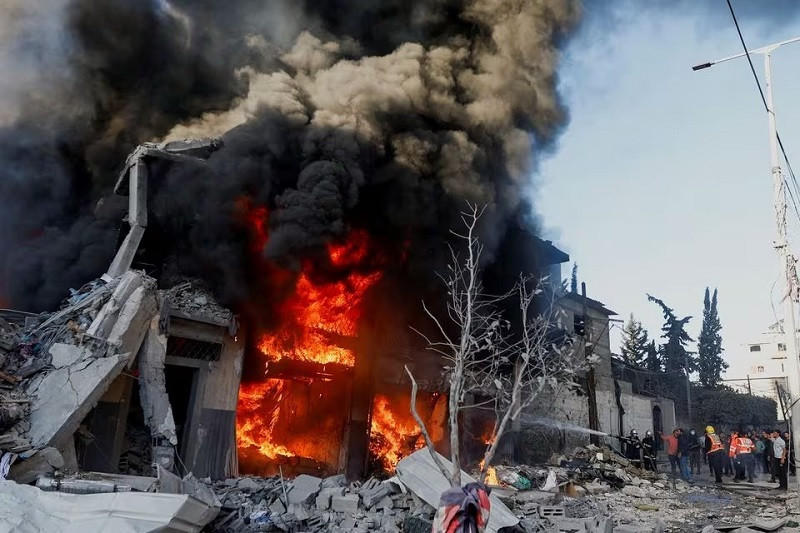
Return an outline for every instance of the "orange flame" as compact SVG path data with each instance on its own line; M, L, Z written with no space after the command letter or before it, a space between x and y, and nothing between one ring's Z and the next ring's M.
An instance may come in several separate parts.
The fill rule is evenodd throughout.
M373 399L372 416L370 431L371 437L369 446L371 454L379 460L386 471L391 471L399 460L425 445L421 432L407 405L402 409L393 409L387 396L376 394Z
M489 466L487 469L485 478L484 483L488 485L500 485L500 482L498 478L497 472L495 467ZM482 459L479 464L479 469L482 470L485 463L485 459Z
M237 444L239 448L256 447L261 454L273 460L280 455L285 456L295 455L285 446L274 444L274 431L281 405L285 397L285 380L270 379L262 383L244 384L240 387L237 414ZM271 403L274 407L271 418L264 416L263 407L264 403Z
M320 364L335 363L350 367L355 366L355 354L345 341L356 336L362 315L362 301L366 293L381 277L382 273L374 268L364 268L370 258L370 237L364 232L354 230L343 244L330 244L327 249L327 268L329 277L320 279L314 261L306 261L296 279L293 292L279 306L276 326L258 337L257 346L267 364L286 359ZM325 464L334 464L339 452L332 440L342 433L343 413L332 414L314 424L308 424L304 417L309 414L303 410L311 410L317 415L330 407L330 402L342 402L341 389L320 388L321 379L304 378L303 383L285 379L266 379L262 383L242 384L237 412L237 446L241 454L261 456L272 461L281 457L299 457L312 459ZM267 210L244 203L245 222L250 226L253 250L262 250L269 238L266 228ZM264 264L264 272L270 275L284 276L286 272L271 264Z
M355 363L355 354L349 349L336 345L331 336L355 337L362 312L360 305L366 291L382 277L380 272L363 273L356 271L349 272L344 279L323 283L314 283L311 278L311 266L308 262L297 281L294 294L281 307L282 322L276 330L262 335L258 344L259 349L269 361L278 361L285 358L313 362L321 364L336 363L352 367ZM365 232L354 232L344 245L328 245L328 254L331 265L340 268L357 265L366 258L368 251L368 238Z

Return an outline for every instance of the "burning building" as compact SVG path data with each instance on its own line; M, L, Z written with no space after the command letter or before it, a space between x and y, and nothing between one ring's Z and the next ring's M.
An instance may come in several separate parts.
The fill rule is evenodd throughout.
M216 478L241 472L344 472L355 477L370 468L387 468L422 443L408 410L409 395L402 368L409 363L420 380L419 408L444 447L446 442L442 364L408 327L422 328L421 300L442 312L443 293L436 274L446 268L451 235L466 201L488 206L479 231L486 246L485 286L500 290L514 282L519 272L544 271L568 258L535 236L537 226L528 194L539 151L552 144L567 118L555 88L558 47L579 18L576 1L465 0L365 2L236 2L231 7L177 0L150 2L60 0L57 10L29 8L71 45L42 44L65 68L50 71L59 78L34 97L16 90L14 104L0 103L0 195L19 199L0 208L0 247L8 252L0 264L0 303L32 311L55 307L67 290L105 273L106 281L119 279L133 268L155 279L163 297L155 366L164 368L163 385L174 427L153 422L154 412L139 412L130 376L121 376L102 398L85 425L100 453L85 458L90 468L112 470L136 458L123 445L137 438L129 429L141 422L157 429L138 440L157 440L149 454L173 446L189 470ZM21 43L40 26L21 24L5 38ZM118 164L131 151L120 174Z

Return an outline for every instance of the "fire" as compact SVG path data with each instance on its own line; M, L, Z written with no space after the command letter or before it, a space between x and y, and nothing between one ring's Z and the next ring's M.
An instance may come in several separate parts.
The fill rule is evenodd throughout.
M256 345L264 360L267 373L263 382L242 384L237 411L237 445L240 457L255 468L290 458L335 467L339 459L337 441L341 441L345 422L342 409L346 409L349 401L348 378L322 377L315 375L270 374L270 364L282 361L294 361L319 364L321 372L328 363L354 368L356 357L350 339L356 338L363 310L362 303L366 293L381 277L368 235L361 231L352 231L343 243L329 244L324 259L305 260L299 274L293 274L256 255L259 273L279 285L293 281L293 292L277 305L274 326L258 335ZM268 210L241 201L242 220L250 227L252 250L260 252L269 240L267 229Z
M407 402L404 411L391 408L389 397L377 393L373 399L372 410L372 419L370 429L370 452L372 456L379 459L385 471L391 471L399 460L414 451L423 447L425 443L418 426L411 414Z
M285 380L271 379L261 383L244 385L240 388L237 418L237 444L239 448L252 446L258 449L259 453L273 460L280 455L289 457L296 455L284 446L274 444L274 432L280 409L285 398ZM271 404L273 408L272 416L265 416L263 409L264 404Z
M498 478L496 468L492 466L488 466L486 473L485 484L490 485L494 485L496 486L501 484ZM480 464L480 468L482 469L484 464L484 460L482 460Z
M262 335L258 347L269 361L278 361L284 358L325 364L336 363L351 367L355 365L355 355L351 349L336 345L332 339L336 336L352 337L356 335L362 311L360 304L367 290L381 278L381 272L368 272L350 271L343 279L324 283L314 283L311 278L312 265L308 262L296 283L295 291L282 306L280 310L282 321L278 329ZM359 264L368 256L368 238L365 232L355 232L345 244L328 246L328 257L331 265L340 269Z

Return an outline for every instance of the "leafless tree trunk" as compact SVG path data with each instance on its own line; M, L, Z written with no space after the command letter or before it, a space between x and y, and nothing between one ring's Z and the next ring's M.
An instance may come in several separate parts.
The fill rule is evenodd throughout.
M428 344L428 349L438 353L448 363L446 368L449 387L448 418L452 467L449 473L436 455L428 431L415 406L417 384L410 370L406 369L412 384L411 409L437 465L454 487L461 486L460 415L464 409L478 407L495 409L496 419L491 438L486 450L480 477L483 481L503 435L526 407L547 387L565 381L571 383L578 367L571 346L556 345L550 341L551 331L560 325L554 319L553 292L546 280L522 276L514 289L502 295L491 295L484 292L480 264L483 248L477 236L477 224L485 209L472 205L462 215L465 231L452 233L466 244L466 253L462 255L451 249L451 261L447 276L440 276L447 289L447 316L441 318L434 315L423 301L423 308L436 327L439 339L433 339L418 330ZM499 304L513 297L518 298L520 331L519 339L511 340L509 322L502 314ZM545 314L536 314L535 306L546 295L552 296ZM475 404L466 400L474 393L488 399Z

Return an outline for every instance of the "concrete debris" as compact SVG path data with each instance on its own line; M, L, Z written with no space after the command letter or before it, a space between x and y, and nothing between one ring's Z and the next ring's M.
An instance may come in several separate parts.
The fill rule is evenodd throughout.
M164 438L174 446L178 442L177 433L172 410L166 390L165 362L166 356L167 337L159 331L159 316L153 316L151 320L139 351L140 397L146 425L151 428L151 434L154 439Z
M177 285L165 292L164 304L168 306L170 313L175 316L227 327L233 336L236 331L236 326L233 314L227 309L218 304L210 292L197 281L192 280Z
M222 533L289 530L293 531L326 532L376 531L393 532L405 531L404 526L408 517L413 516L427 525L426 533L430 531L434 508L418 500L410 494L402 494L395 483L373 479L344 486L345 481L343 476L321 479L306 475L302 475L287 483L291 486L284 496L283 485L280 477L269 478L245 477L216 482L214 488L221 502L221 510L217 519L209 526L210 531ZM369 507L365 505L362 493L376 497L380 493L386 494Z
M47 459L50 447L63 450L69 458L67 467L77 468L72 443L72 435L79 431L82 422L126 366L130 366L136 357L154 317L159 316L156 282L141 272L127 271L118 278L94 281L72 292L57 312L36 315L5 311L0 316L0 379L12 386L0 388L0 452L19 453L19 459L12 469L11 477L25 483L35 481L36 476L52 473L66 465L63 460L58 467ZM170 411L168 418L165 414L157 425L161 436L174 446L177 442Z
M41 533L57 531L64 533L135 531L140 533L153 532L164 532L185 533L198 532L216 516L218 510L190 495L143 492L123 492L84 494L70 494L62 492L47 492L35 487L8 481L0 481L0 523L3 531Z

